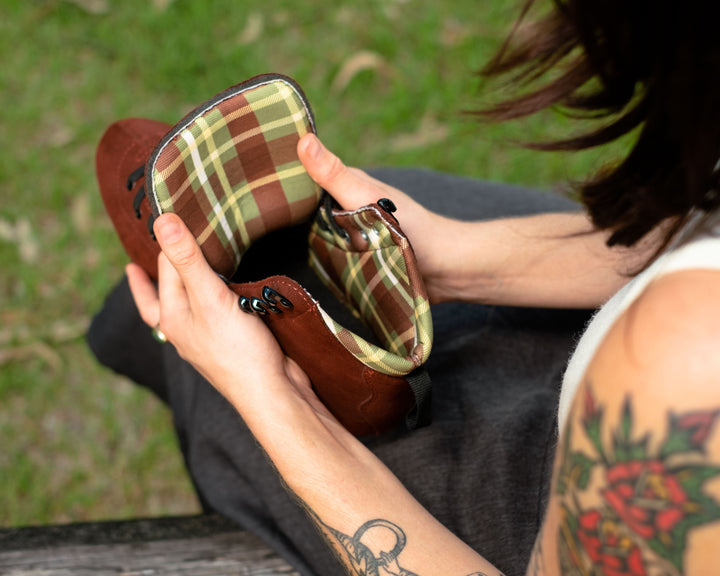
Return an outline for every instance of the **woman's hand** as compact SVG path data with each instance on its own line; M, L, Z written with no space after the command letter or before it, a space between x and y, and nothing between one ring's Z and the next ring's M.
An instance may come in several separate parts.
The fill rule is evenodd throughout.
M357 169L347 167L312 135L305 135L298 144L299 157L312 178L327 191L346 209L355 209L387 196L397 205L397 219L412 244L431 303L458 301L500 305L576 308L591 308L603 303L628 280L630 271L636 270L644 264L657 244L652 234L634 249L610 249L605 245L607 233L596 231L584 213L547 213L530 216L471 222L455 220L429 211L404 193L377 180Z
M448 250L452 251L450 246L445 247L443 242L454 240L453 225L459 223L430 211L401 191L373 178L359 169L345 166L339 158L326 149L315 135L309 134L301 139L298 145L298 154L310 176L324 189L331 194L344 209L353 210L373 203L382 198L390 198L398 209L395 215L399 221L403 231L411 242L431 303L437 303L448 299L446 278L452 274L448 267Z
M331 417L313 393L307 377L294 361L285 356L270 331L258 317L243 313L237 305L237 297L211 269L190 231L175 214L165 214L158 218L154 226L156 237L163 251L159 258L159 280L157 289L141 268L133 263L127 266L130 287L141 316L150 327L158 326L176 348L181 357L189 362L243 413L243 406L258 405L255 414L266 407L264 399L281 395L309 403L313 409L324 417Z

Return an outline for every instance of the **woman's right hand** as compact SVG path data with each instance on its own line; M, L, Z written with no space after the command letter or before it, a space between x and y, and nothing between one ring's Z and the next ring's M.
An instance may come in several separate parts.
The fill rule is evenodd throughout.
M303 136L298 145L299 157L312 178L333 196L344 209L351 210L373 203L384 197L391 199L397 207L396 215L404 232L412 244L431 303L458 301L499 305L576 308L591 308L600 305L628 281L630 271L638 269L646 262L656 244L652 235L633 249L607 249L605 232L596 231L584 213L544 213L531 216L472 222L454 220L428 210L406 194L373 178L359 169L346 167L340 159L326 149L313 134Z
M301 139L298 145L298 152L300 159L311 177L324 189L334 197L344 210L353 210L376 202L382 198L388 198L398 207L395 215L400 223L403 231L411 242L431 303L439 303L449 298L446 280L450 275L448 254L442 243L453 239L452 227L457 222L430 211L401 191L373 178L359 169L348 167L336 156L325 148L315 135L309 134Z

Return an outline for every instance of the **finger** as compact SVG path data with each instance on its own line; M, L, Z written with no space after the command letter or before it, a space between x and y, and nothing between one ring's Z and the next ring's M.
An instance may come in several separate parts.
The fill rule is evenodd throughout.
M154 328L159 322L159 308L158 293L156 287L142 268L134 263L129 263L126 268L126 272L130 289L134 300L140 315L144 322Z
M190 312L190 305L187 292L184 284L178 272L164 253L160 253L158 260L158 281L159 303L159 322L162 328L166 328L172 333L172 326L168 326L168 320L171 319L180 323L184 322Z
M340 204L345 209L352 210L375 202L384 195L385 188L381 183L358 170L346 167L340 159L325 148L318 138L313 134L307 134L298 142L298 154L301 161L313 180L330 193Z
M212 271L194 237L177 215L169 213L160 216L154 223L154 232L164 255L177 273L177 277L168 270L164 273L169 282L168 287L170 295L177 294L179 290L186 292L190 299L200 301L215 294L225 286L221 279Z

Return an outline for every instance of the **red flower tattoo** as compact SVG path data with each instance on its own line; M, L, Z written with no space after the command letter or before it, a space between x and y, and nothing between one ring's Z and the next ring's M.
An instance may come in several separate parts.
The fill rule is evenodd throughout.
M604 576L647 576L640 548L630 539L620 535L616 524L611 520L604 518L601 512L596 509L582 513L578 519L579 523L578 538L591 561L600 570Z
M706 446L720 415L719 409L680 413L668 412L666 435L654 442L650 431L640 435L635 431L633 408L630 396L624 402L617 425L611 430L606 429L604 410L588 385L585 390L580 421L585 437L591 444L590 450L572 447L570 431L566 433L562 464L558 477L557 492L565 500L560 557L571 573L610 576L641 576L646 574L645 567L662 563L673 573L682 574L689 534L697 527L720 520L720 502L705 490L705 483L720 476L720 465L707 461ZM594 489L604 502L602 509L583 507L581 497Z
M680 483L672 473L667 471L664 464L659 461L633 461L614 465L608 469L606 477L610 486L601 493L606 501L633 532L646 539L656 538L660 533L668 534L685 516L688 497Z

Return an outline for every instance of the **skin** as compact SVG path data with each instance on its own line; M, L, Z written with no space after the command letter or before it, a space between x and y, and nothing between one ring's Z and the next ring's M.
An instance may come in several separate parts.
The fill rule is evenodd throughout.
M150 326L159 325L177 351L222 393L241 415L289 488L305 506L350 574L495 575L502 573L439 524L378 459L340 425L313 394L309 380L295 362L285 356L260 318L240 312L235 296L209 268L191 234L174 214L158 217L154 230L161 248L158 289L134 263L127 266L130 287L143 320ZM503 304L574 307L599 305L628 280L628 271L637 268L652 251L654 238L633 250L608 250L603 233L593 232L584 214L556 214L479 223L461 223L429 212L406 195L375 180L358 170L346 167L311 134L300 141L297 153L311 176L349 210L388 196L397 206L404 231L412 241L432 302L455 300ZM588 389L604 408L602 448L612 454L611 430L616 429L625 403L635 407L633 433L641 431L657 444L668 429L668 415L674 410L693 412L720 405L716 382L720 376L720 323L712 321L720 316L720 273L690 270L670 276L655 283L618 322L595 355L579 397ZM593 470L593 481L583 488L571 482L561 495L560 482L574 452L593 452L581 429L583 406L574 407L557 456L552 498L528 574L604 574L605 567L588 563L588 556L578 555L580 568L561 565L560 551L568 526L561 514L581 500L583 506L601 506L610 481L602 478L612 465L599 459ZM682 567L674 573L661 561L649 564L648 574L710 574L712 541L720 539L720 525L712 517L693 527L683 542ZM720 464L720 442L711 430L699 457L709 464ZM649 540L640 543L646 560ZM629 530L619 518L612 518L622 529Z

